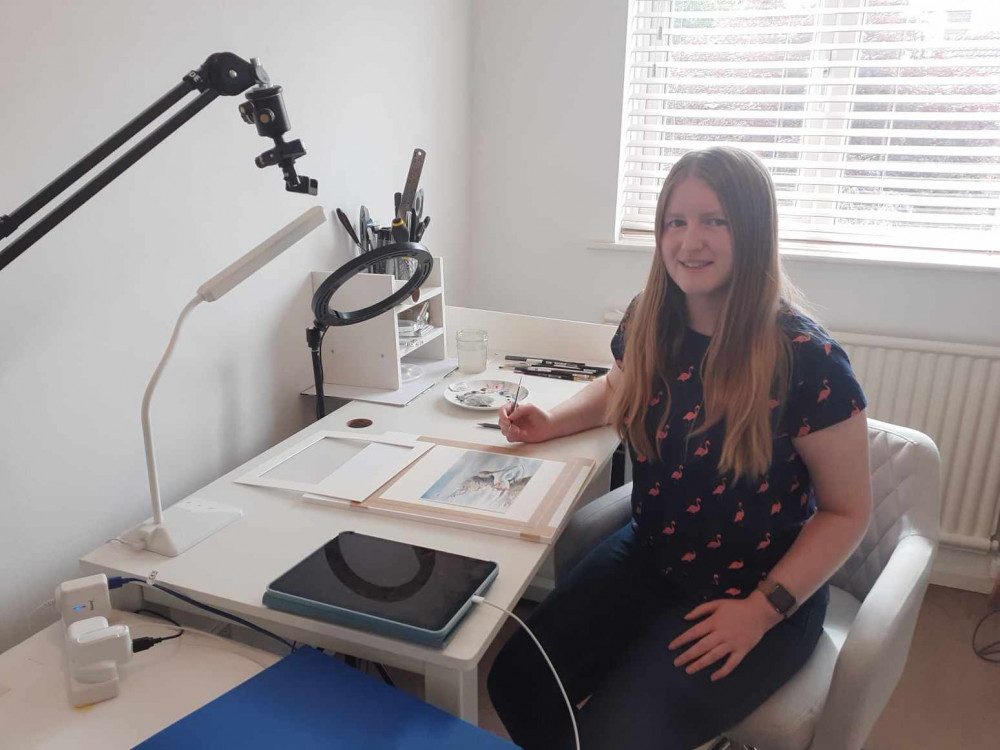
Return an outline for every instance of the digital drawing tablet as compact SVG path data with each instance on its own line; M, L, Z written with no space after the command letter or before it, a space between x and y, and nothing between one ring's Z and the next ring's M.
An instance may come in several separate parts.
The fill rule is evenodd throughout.
M262 601L267 607L428 645L443 646L471 606L473 595L482 595L498 574L497 563L348 531L341 533L268 585Z

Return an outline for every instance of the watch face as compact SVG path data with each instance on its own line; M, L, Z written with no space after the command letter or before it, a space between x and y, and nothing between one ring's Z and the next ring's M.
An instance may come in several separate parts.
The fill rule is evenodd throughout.
M766 596L778 612L785 615L794 605L796 600L783 586L775 583L772 590Z

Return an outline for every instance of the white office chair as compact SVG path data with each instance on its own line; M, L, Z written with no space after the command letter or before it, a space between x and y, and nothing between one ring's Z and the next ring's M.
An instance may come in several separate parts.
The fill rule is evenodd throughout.
M858 549L831 579L831 597L822 635L814 653L799 672L746 719L725 733L726 740L766 750L859 750L876 723L902 673L937 546L940 506L940 458L934 442L923 433L869 419L869 452L874 507L872 523ZM624 486L575 512L555 549L556 580L595 545L629 521L631 485Z

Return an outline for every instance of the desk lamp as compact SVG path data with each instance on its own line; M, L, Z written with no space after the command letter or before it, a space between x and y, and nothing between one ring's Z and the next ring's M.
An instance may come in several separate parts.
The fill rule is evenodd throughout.
M317 180L296 174L295 161L306 154L300 140L284 141L284 135L290 128L281 87L273 84L257 58L246 61L230 52L212 53L200 67L183 76L183 80L10 214L0 214L0 240L7 238L44 207L195 90L199 96L174 113L8 245L0 249L0 272L39 240L219 96L233 96L245 92L246 100L238 106L243 121L255 125L258 135L272 139L274 146L256 157L255 164L260 168L278 166L282 171L287 192L317 195ZM197 295L182 311L169 345L146 390L142 406L142 421L153 512L153 518L126 533L125 542L173 557L241 516L241 510L190 498L162 512L148 414L152 392L171 353L184 318L197 303L217 300L324 221L322 209L316 206L201 286Z
M242 509L191 496L163 511L161 502L149 414L149 408L153 392L175 346L182 324L192 309L202 302L216 301L320 225L325 221L323 209L317 206L310 209L199 287L196 295L181 312L168 345L146 388L141 407L141 418L153 516L123 534L120 539L128 544L167 556L176 556L242 516Z

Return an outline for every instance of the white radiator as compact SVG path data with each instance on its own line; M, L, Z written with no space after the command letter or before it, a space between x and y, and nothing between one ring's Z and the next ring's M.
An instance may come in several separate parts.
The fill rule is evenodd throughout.
M833 333L851 357L852 366L869 399L868 415L882 421L914 428L930 436L938 446L942 461L942 497L941 542L952 547L984 551L997 548L996 536L1000 509L1000 348L885 337L852 333Z

